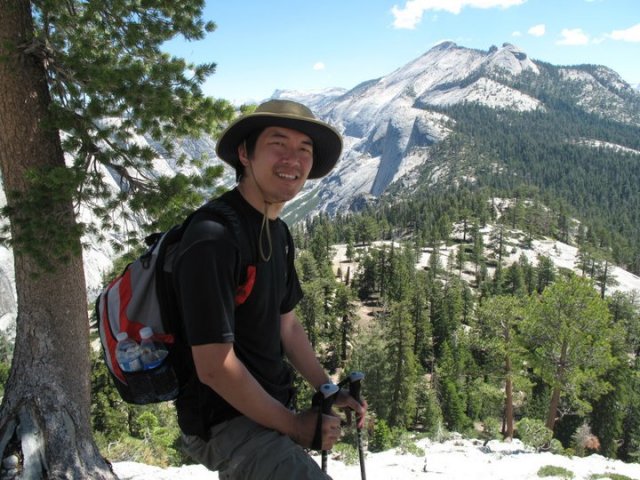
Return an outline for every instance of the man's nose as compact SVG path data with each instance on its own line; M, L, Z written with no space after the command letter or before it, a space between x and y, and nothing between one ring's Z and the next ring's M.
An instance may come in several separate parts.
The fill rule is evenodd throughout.
M299 163L302 157L302 152L294 146L288 146L283 150L282 160L289 163Z

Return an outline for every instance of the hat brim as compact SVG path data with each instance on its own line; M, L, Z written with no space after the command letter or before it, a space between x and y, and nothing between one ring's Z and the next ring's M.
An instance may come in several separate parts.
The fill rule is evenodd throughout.
M297 130L309 136L313 140L314 160L308 178L315 179L326 176L336 165L342 150L342 139L339 133L329 125L323 122L292 115L253 112L255 113L242 117L227 127L221 135L216 147L217 156L234 168L241 166L237 150L240 143L253 131L269 127L276 126Z

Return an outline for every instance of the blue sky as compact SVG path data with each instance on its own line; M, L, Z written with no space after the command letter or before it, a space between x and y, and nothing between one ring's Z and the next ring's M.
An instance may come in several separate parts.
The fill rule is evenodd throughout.
M206 0L205 19L215 21L217 29L199 42L173 41L165 46L168 51L195 63L216 62L218 71L204 84L204 93L217 98L225 98L235 103L256 102L271 96L275 89L315 90L332 87L351 88L364 81L384 76L424 53L441 41L450 40L461 46L483 50L507 42L518 46L532 58L558 65L601 64L613 69L632 85L640 84L640 0L323 0L305 1L283 0Z

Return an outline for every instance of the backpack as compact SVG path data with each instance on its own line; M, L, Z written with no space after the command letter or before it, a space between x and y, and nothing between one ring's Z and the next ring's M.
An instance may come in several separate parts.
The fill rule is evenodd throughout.
M184 367L182 358L186 349L181 333L180 311L173 282L172 272L177 250L187 226L197 212L207 212L212 218L225 224L232 232L238 242L245 242L238 216L234 209L222 201L216 199L209 202L188 216L182 224L174 226L166 232L154 233L145 239L148 249L138 258L126 266L121 274L108 283L95 300L97 322L105 363L119 393L124 401L134 404L156 403L176 399L180 391ZM154 342L161 343L167 348L168 354L161 363L153 368L131 372L123 371L116 360L117 333L126 331L129 337L140 343L140 329L151 326ZM237 287L235 300L236 306L245 302L251 292L255 278L255 265L249 264L243 283ZM240 247L240 252L248 251Z

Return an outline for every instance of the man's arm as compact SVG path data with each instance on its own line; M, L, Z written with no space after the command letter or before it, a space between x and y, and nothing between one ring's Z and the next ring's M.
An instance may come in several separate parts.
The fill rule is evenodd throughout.
M293 413L267 393L251 374L235 354L232 343L218 343L195 346L191 347L197 374L200 381L210 387L221 396L238 411L265 427L272 428L290 436L295 434L295 422Z
M235 354L232 343L217 343L191 347L193 358L199 380L214 390L239 412L262 426L275 430L290 437L297 443L306 447L311 446L316 426L317 413L309 411L295 414L268 394L245 367ZM338 422L331 421L323 422L322 449L330 449L338 439L340 431Z
M281 338L285 352L291 363L302 376L317 390L324 383L330 382L330 380L317 358L309 341L306 333L292 310L292 312L281 315ZM366 400L361 404L357 402L354 398L342 391L337 397L336 406L350 408L355 411L360 420L359 427L363 427L367 406Z
M302 376L317 390L321 385L330 381L330 380L317 358L304 329L298 320L293 311L281 315L281 339L285 352L291 363Z

